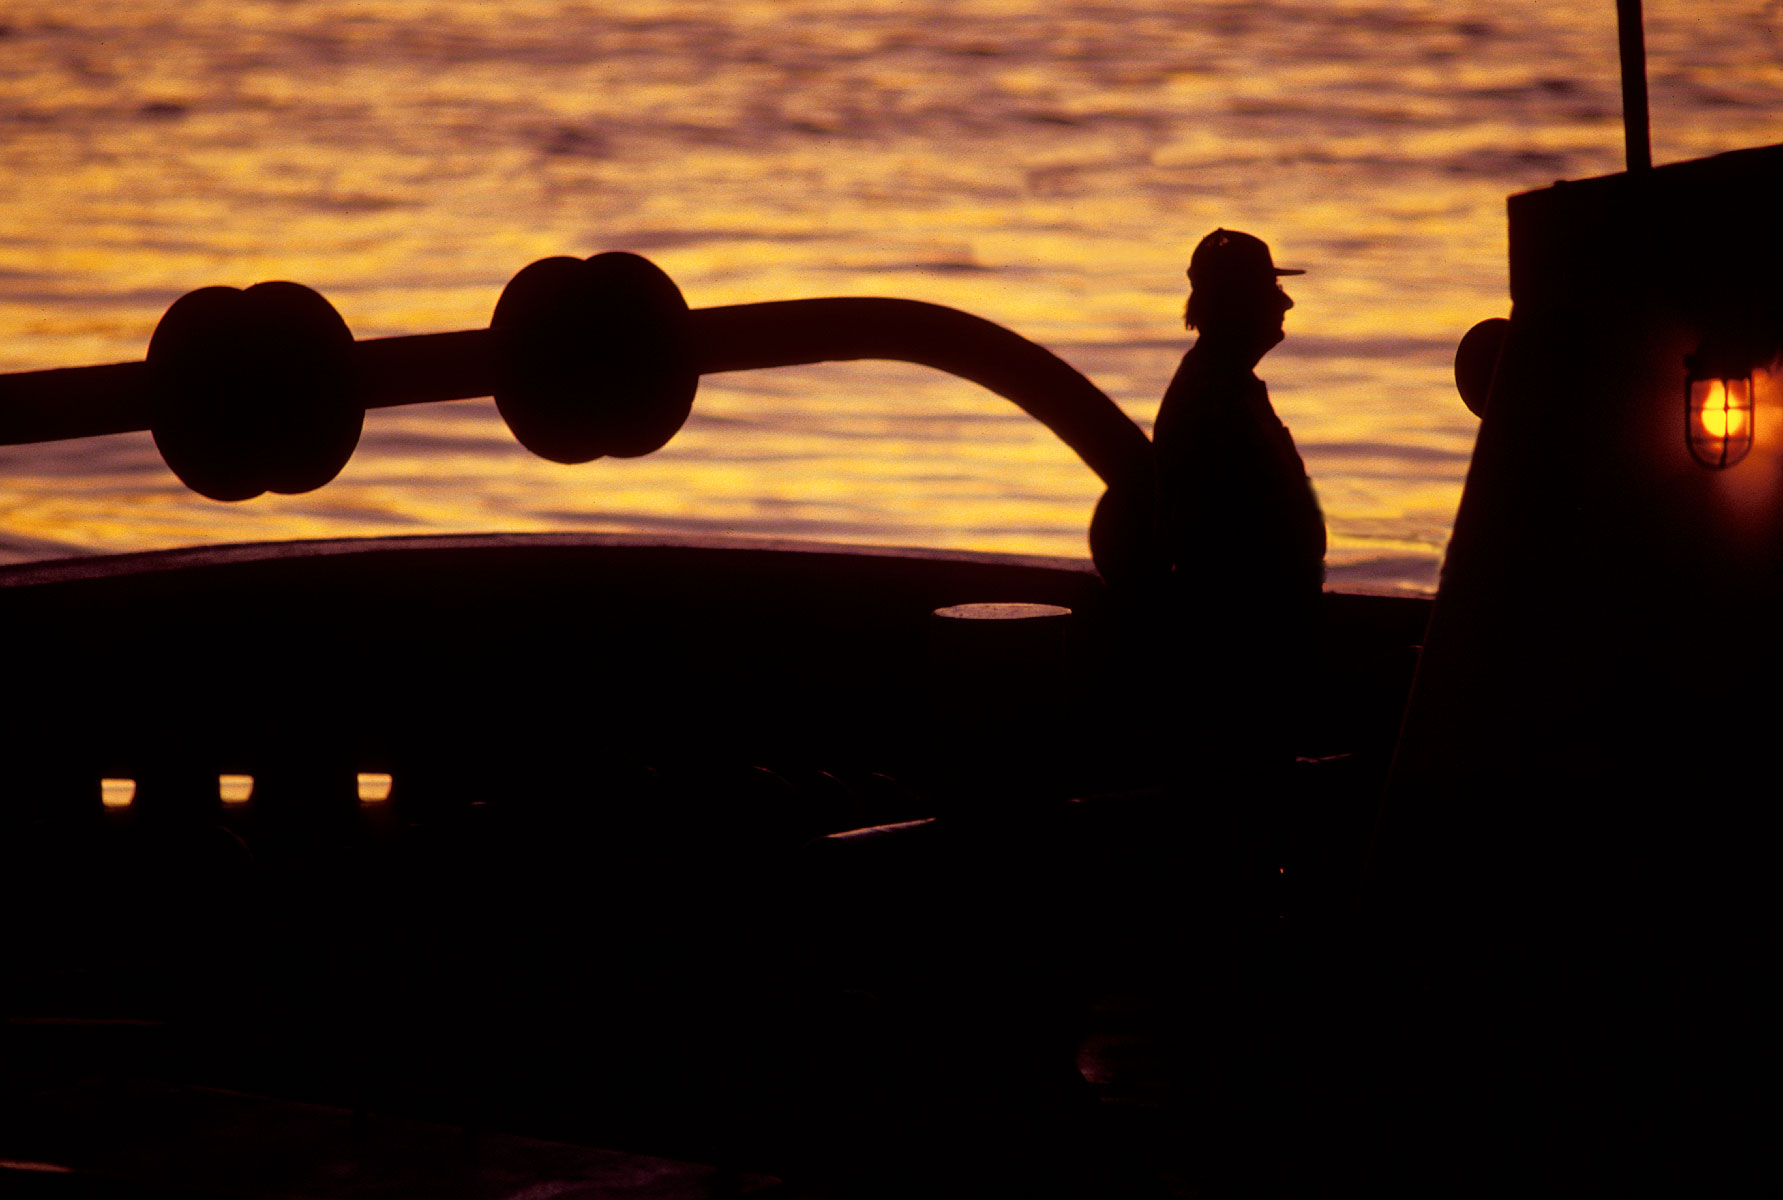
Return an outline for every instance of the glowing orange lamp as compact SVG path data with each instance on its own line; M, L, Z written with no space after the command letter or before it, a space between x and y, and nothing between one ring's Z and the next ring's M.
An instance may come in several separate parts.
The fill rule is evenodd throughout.
M1749 370L1726 369L1727 365L1715 363L1710 355L1700 351L1686 357L1686 441L1693 458L1705 467L1720 469L1736 464L1746 456L1753 444L1754 428L1753 381Z

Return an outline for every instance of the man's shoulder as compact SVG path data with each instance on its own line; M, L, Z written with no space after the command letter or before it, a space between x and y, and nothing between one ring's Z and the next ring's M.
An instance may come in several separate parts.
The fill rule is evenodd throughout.
M1172 388L1182 385L1221 391L1245 390L1262 387L1262 382L1253 370L1199 352L1199 346L1191 348L1182 356L1172 380Z
M1167 412L1180 418L1201 421L1225 421L1239 419L1248 406L1241 402L1254 395L1267 396L1263 383L1253 374L1238 374L1208 369L1198 364L1190 364L1185 356L1185 362L1173 378L1160 404L1160 418Z

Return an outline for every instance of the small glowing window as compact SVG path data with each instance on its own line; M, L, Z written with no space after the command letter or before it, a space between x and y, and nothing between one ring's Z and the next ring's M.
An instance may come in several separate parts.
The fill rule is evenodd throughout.
M105 808L112 809L129 807L133 802L136 790L136 783L135 779L119 778L103 778L100 782L101 801Z
M254 785L254 776L243 774L223 774L218 776L218 785L220 800L225 804L245 804L251 797Z
M393 778L389 773L362 772L357 775L358 796L361 803L380 803L387 800L392 790Z

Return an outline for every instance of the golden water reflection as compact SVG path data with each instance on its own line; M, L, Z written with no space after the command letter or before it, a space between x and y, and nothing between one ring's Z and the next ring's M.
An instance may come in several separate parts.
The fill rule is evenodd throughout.
M171 300L202 285L293 278L325 293L360 337L482 327L506 278L544 255L630 248L659 262L696 306L837 294L901 295L951 305L1005 324L1064 356L1146 424L1181 351L1182 266L1196 238L1217 224L1265 235L1281 261L1304 267L1285 344L1264 363L1273 398L1301 447L1330 524L1334 584L1429 589L1454 510L1475 427L1448 378L1453 345L1477 320L1506 313L1504 196L1620 167L1614 25L1602 0L1442 0L1400 7L1008 0L913 5L904 0L617 0L597 6L445 0L266 5L203 0L84 6L13 0L0 39L0 139L10 168L0 183L0 371L135 359ZM1082 555L1095 479L1010 406L957 381L880 363L710 378L684 434L651 459L562 469L515 448L486 401L371 414L361 450L338 482L311 495L218 506L181 491L143 436L0 451L0 561L200 542L484 529L676 529ZM1774 9L1757 0L1647 5L1657 162L1775 140L1783 88Z
M221 802L226 805L237 805L247 803L252 797L254 786L254 776L242 774L223 774L218 777L218 791Z

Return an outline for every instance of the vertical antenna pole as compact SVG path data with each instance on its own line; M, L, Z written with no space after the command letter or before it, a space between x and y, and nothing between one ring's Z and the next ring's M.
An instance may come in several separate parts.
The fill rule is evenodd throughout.
M1627 168L1630 175L1651 170L1648 104L1641 0L1617 0L1619 47Z

